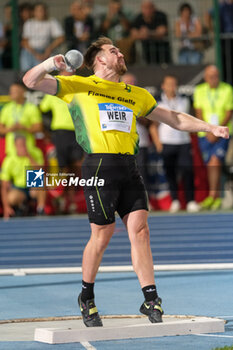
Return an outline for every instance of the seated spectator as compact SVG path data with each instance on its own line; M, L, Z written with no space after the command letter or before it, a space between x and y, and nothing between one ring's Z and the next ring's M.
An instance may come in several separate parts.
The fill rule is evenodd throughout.
M142 43L142 51L145 59L147 63L158 63L158 64L170 62L170 51L168 39L168 26L167 17L165 13L158 11L154 4L151 0L143 0L141 6L141 13L137 16L132 25L131 33L131 37L135 40L140 40Z
M23 26L22 41L21 45L22 45L21 55L20 57L21 69L25 71L31 68L44 60L50 56L57 47L63 43L64 39L63 29L57 20L53 18L48 18L48 10L46 4L39 2L34 5L33 18L26 21Z
M21 132L25 136L26 140L27 149L33 158L37 161L38 148L35 145L35 133L42 131L42 120L40 112L38 108L32 103L26 102L25 95L25 86L21 83L13 83L10 87L9 93L11 100L11 102L5 104L1 111L0 116L0 134L6 136L6 154L16 154L16 151L14 142L15 132Z
M223 72L223 80L228 83L233 84L233 65L232 61L233 53L233 0L222 0L219 4L220 29L221 37L220 35L221 45L221 53ZM207 12L205 16L205 20L207 28L212 31L214 26L214 10L213 8Z
M215 125L228 126L231 134L232 130L232 124L231 120L233 107L233 89L231 85L220 81L219 76L219 72L216 66L210 65L205 68L204 77L205 82L196 87L194 93L194 106L196 111L196 115L198 118ZM221 207L220 188L220 180L222 168L228 147L229 139L217 138L214 136L204 132L198 132L199 141L199 145L204 161L207 166L207 172L209 184L209 195L202 203L202 208L216 210Z
M70 11L71 15L65 19L65 24L64 22L65 30L65 34L67 46L68 50L76 49L84 53L93 37L94 31L94 22L89 12L89 7L81 2L83 0L77 0L73 1L70 7Z
M183 3L179 8L179 13L180 17L176 20L175 27L175 34L176 38L180 39L181 45L179 52L179 64L200 64L202 60L203 56L201 50L197 48L201 40L194 40L200 38L202 34L202 26L200 21L193 13L192 7L187 3Z
M183 132L176 130L165 124L158 124L158 139L156 145L157 151L162 154L166 176L169 186L172 201L170 209L170 212L174 213L181 209L181 205L179 201L179 179L182 178L184 186L186 201L186 210L189 212L195 212L199 211L199 206L194 199L194 178L192 156L191 138L188 132ZM176 77L171 75L166 75L163 80L162 85L162 92L160 102L159 100L159 105L174 110L180 110L178 111L189 113L190 105L188 98L177 95L178 82Z
M46 192L42 190L29 190L26 186L26 169L32 167L34 169L39 166L43 166L43 157L42 153L38 148L38 161L35 160L28 151L25 137L19 133L15 133L14 144L16 150L16 154L11 154L6 156L2 164L1 175L1 191L3 207L3 216L7 219L14 215L27 213L27 209L25 207L29 198L35 198L37 201L37 214L41 216L44 212L45 200Z
M66 173L74 173L81 178L81 166L84 154L84 153L80 145L77 143L74 130L74 126L67 104L56 96L49 95L45 95L40 104L41 111L45 113L51 110L52 114L51 128L52 132L52 141L55 146L56 150L56 155L61 172ZM71 187L66 189L65 198L66 203L64 203L62 211L65 211L65 207L69 213L76 211L75 194L75 189ZM71 73L65 72L60 72L60 75L71 75Z

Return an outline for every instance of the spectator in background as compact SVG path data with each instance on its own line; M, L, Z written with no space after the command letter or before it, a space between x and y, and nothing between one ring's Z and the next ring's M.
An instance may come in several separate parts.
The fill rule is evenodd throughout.
M60 170L65 173L75 173L77 177L81 177L81 166L84 154L84 153L80 145L77 143L74 130L74 126L67 104L56 96L49 95L45 95L40 104L40 108L42 112L52 111L51 131L52 129L52 141L55 146L56 150L56 154ZM64 203L63 208L67 208L68 212L76 212L77 210L75 202L75 192L73 188L68 188L68 190L66 193L66 197L67 203ZM59 73L62 75L73 75L65 71L64 71Z
M107 13L104 14L101 19L101 24L99 29L100 35L104 35L110 38L113 42L120 50L124 56L125 62L130 63L136 59L133 56L133 46L134 40L130 37L130 33L131 23L133 19L133 16L130 10L126 9L122 4L122 0L110 0L108 4L108 8Z
M179 8L179 13L180 17L176 20L175 27L175 34L176 38L180 39L181 45L179 52L179 64L200 64L202 60L203 56L202 52L198 47L200 40L194 40L200 38L202 34L202 26L200 21L193 13L192 7L187 3L183 3Z
M132 25L131 33L131 37L135 40L140 40L142 43L142 49L145 59L147 63L158 63L158 64L170 62L170 51L168 39L168 23L166 14L160 11L158 11L154 4L151 0L143 0L141 4L141 12L135 19Z
M94 32L97 33L99 29L101 22L103 16L106 11L106 6L100 4L95 2L95 0L82 0L83 5L85 6L85 10L86 14L91 16L93 17L94 25ZM97 37L97 34L94 36Z
M231 134L232 128L232 124L231 120L233 105L233 89L231 85L220 81L219 76L219 72L216 66L210 65L205 68L204 77L205 82L196 87L194 93L194 106L196 110L196 116L200 119L215 125L228 125ZM220 180L222 167L228 146L229 140L218 138L204 132L198 132L199 140L199 144L203 159L207 166L207 170L209 185L209 195L202 203L202 208L216 210L221 207L220 188Z
M4 46L4 32L2 23L0 21L0 70L2 67L2 54Z
M147 167L148 161L148 148L151 144L149 132L149 127L152 123L151 121L145 118L138 118L136 124L137 132L139 136L139 150L137 155L136 158L139 169L144 181L146 188L148 192L149 185L148 187L148 171ZM126 87L131 88L128 85L137 85L137 80L135 75L131 73L127 73L123 75L121 80L126 84Z
M149 163L148 154L148 149L152 143L157 146L158 137L158 133L156 125L151 121L147 119L143 118L138 118L136 124L137 132L139 136L139 150L136 156L137 163L141 174L143 178L147 192L149 193L150 190L148 180L148 161ZM131 73L127 72L122 77L122 81L126 84L126 88L130 90L130 85L137 85L137 79L135 75Z
M24 23L33 17L33 5L31 3L27 2L24 2L19 5L19 24L20 34L20 38L22 38L22 35Z
M3 27L4 37L3 44L2 61L2 65L4 69L11 69L12 67L12 44L11 46L12 39L11 41L12 33L12 20L11 15L12 13L11 2L8 2L4 7L4 23Z
M34 5L33 18L26 21L23 26L22 41L21 45L22 45L21 55L20 57L21 69L25 71L38 64L50 56L56 48L62 44L64 40L64 35L62 27L56 19L48 17L48 10L46 4L39 2Z
M6 156L2 164L0 179L2 184L1 189L3 208L3 215L6 219L17 214L24 213L27 199L34 198L37 200L37 215L43 215L44 211L46 192L42 190L29 190L26 186L26 169L31 167L34 171L39 166L43 166L43 156L41 151L37 161L32 157L27 148L25 138L21 133L16 133L14 139L14 147L17 153Z
M0 116L0 133L6 137L6 153L7 155L11 154L16 155L15 142L14 144L15 133L18 132L25 136L26 142L26 146L28 151L35 161L39 162L41 158L40 154L40 150L36 147L35 142L35 133L42 131L42 120L40 112L38 108L33 104L26 101L25 94L25 86L21 83L13 83L10 87L9 94L12 102L5 104L1 111Z
M66 18L64 22L65 30L65 34L67 46L68 50L75 49L80 50L78 51L84 52L89 45L93 37L94 33L94 22L92 17L90 14L90 9L88 5L82 3L82 0L73 1L70 7L70 13L71 15Z
M131 12L126 10L122 5L122 4L121 0L110 0L108 4L108 8L107 12L103 17L101 21L100 30L100 34L108 37L115 43L120 39L128 37L130 33L130 23L132 20L132 16Z
M194 178L192 156L192 150L191 139L189 133L176 130L165 124L158 124L158 139L156 143L157 151L162 154L166 176L169 186L172 201L170 209L170 212L175 213L181 209L181 205L178 196L180 178L183 180L185 195L187 205L185 209L189 212L195 212L199 211L199 206L194 199ZM162 90L160 101L158 100L159 105L174 110L178 110L182 112L189 113L190 105L188 98L177 95L178 81L174 75L166 75L164 78L161 86Z
M233 53L233 0L223 0L219 5L220 24L221 38L221 50L223 69L223 81L233 84L233 65L232 61ZM214 9L211 9L205 16L205 20L207 28L213 31L214 15ZM231 34L226 37L224 35Z

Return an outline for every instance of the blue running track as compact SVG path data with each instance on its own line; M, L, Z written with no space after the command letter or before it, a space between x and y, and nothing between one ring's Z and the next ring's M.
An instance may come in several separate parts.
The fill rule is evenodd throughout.
M89 223L86 217L58 217L54 218L45 218L15 219L8 222L0 221L0 269L35 267L73 267L81 266L83 248L88 240L90 233ZM151 236L151 244L153 256L156 264L186 264L205 263L228 263L233 262L233 213L227 214L176 215L150 216L149 221ZM131 265L130 252L130 246L127 233L121 221L118 218L115 233L106 251L102 262L102 266L115 265Z

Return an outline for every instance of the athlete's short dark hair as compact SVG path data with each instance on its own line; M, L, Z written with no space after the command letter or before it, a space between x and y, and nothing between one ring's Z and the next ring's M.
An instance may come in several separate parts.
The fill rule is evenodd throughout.
M94 42L93 42L87 50L84 56L84 62L88 69L93 69L94 65L95 58L98 53L102 50L102 46L105 45L113 45L113 44L112 40L106 37L103 36L99 38Z

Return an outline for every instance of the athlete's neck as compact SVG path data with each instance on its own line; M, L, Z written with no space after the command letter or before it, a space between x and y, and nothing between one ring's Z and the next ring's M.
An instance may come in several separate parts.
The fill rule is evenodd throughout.
M118 83L120 80L120 75L115 72L114 72L111 70L104 69L106 70L98 69L100 70L96 70L94 73L96 76L102 79L107 80L109 81Z

